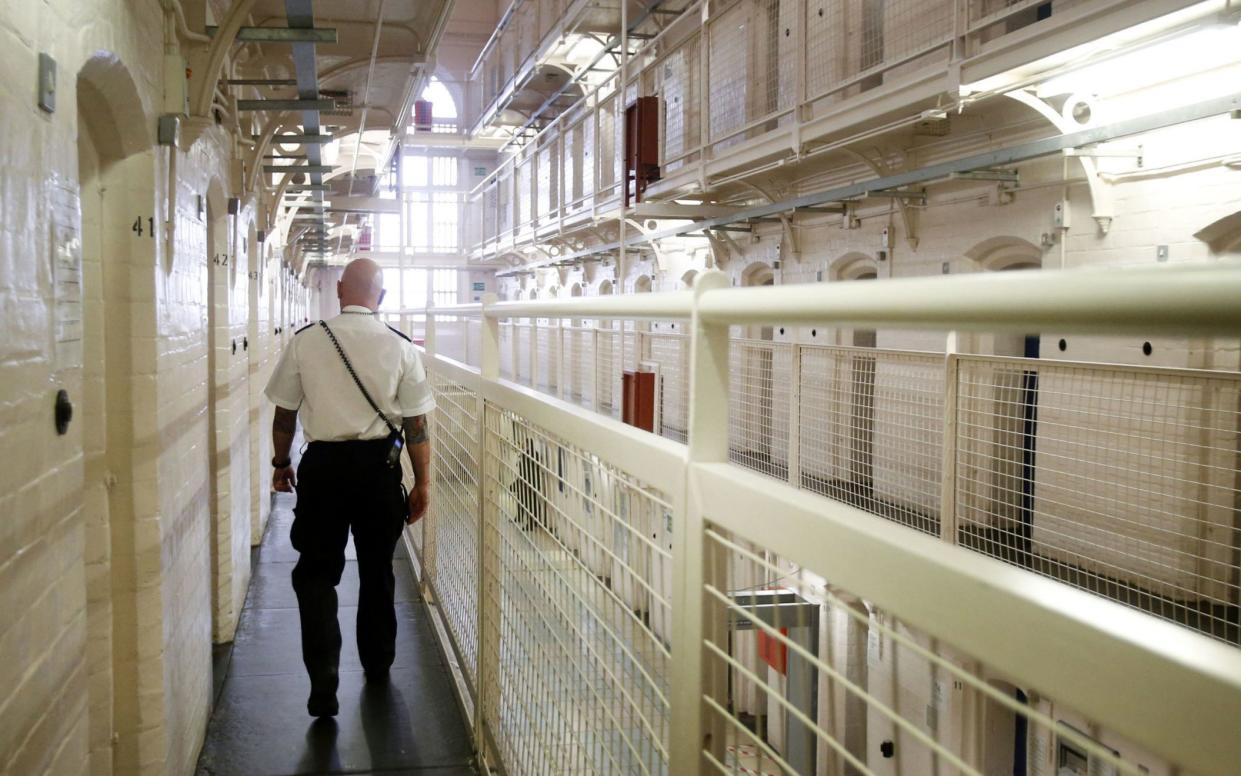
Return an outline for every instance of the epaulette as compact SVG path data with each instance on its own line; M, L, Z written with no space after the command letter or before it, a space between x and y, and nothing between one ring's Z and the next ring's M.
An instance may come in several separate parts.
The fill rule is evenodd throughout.
M412 339L407 335L398 329L389 325L387 327L393 332L407 341L412 343Z
M307 330L312 328L318 324L315 323L310 323L295 331L295 336Z

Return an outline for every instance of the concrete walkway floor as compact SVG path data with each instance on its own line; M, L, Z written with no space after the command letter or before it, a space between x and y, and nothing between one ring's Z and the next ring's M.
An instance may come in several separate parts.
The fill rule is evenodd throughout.
M364 774L444 776L475 773L469 735L453 693L450 674L435 643L430 621L412 575L403 542L398 545L395 563L398 628L397 654L388 685L367 685L358 659L355 632L358 579L352 544L338 593L343 641L339 691L340 713L336 718L316 721L305 712L309 683L301 658L298 610L290 576L298 555L289 542L293 497L280 494L253 566L253 576L232 648L217 650L215 706L198 766L198 776L292 776L304 774Z

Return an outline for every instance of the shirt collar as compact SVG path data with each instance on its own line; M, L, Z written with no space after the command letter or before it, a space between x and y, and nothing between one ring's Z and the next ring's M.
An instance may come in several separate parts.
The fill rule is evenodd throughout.
M373 314L371 310L365 306L355 305L348 305L341 308L341 313L360 313Z

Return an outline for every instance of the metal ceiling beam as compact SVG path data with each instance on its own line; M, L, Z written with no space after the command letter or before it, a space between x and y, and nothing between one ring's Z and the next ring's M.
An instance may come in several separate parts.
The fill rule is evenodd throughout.
M369 197L349 197L335 196L330 203L330 209L335 212L368 213L400 213L400 202L393 199L385 199Z
M293 100L269 99L259 99L237 100L237 108L241 111L289 111L293 110L310 111L330 111L336 108L335 100L328 99L319 99L316 92L312 97Z
M235 38L236 42L287 43L303 42L316 43L338 43L338 31L333 28L303 28L257 27L243 26L238 31ZM217 29L213 26L206 26L206 32L208 36L215 36Z
M315 42L293 42L292 47L292 56L294 63L298 94L302 100L314 100L319 97L320 89L318 77ZM314 12L312 0L284 0L289 29L314 29ZM304 134L312 136L321 134L320 110L333 110L334 105L324 108L303 108L302 123ZM310 166L322 166L321 145L312 144L305 147ZM323 184L322 173L330 170L310 171L312 184Z
M264 172L271 173L277 173L298 172L316 174L332 173L336 168L332 166L317 164L309 164L307 165L263 165Z
M231 86L291 86L296 85L296 81L292 79L264 79L260 78L246 79L227 79L226 83Z
M277 145L321 145L329 143L336 139L333 135L327 135L285 134L287 135L273 135L271 143ZM254 139L258 140L261 136L255 134Z

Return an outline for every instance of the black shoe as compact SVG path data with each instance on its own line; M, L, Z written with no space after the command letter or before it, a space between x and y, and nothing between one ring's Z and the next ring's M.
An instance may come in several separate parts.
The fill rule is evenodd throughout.
M328 717L333 717L337 715L339 711L339 705L335 693L328 694L322 693L317 694L312 692L307 704L307 708L309 715L317 718Z

